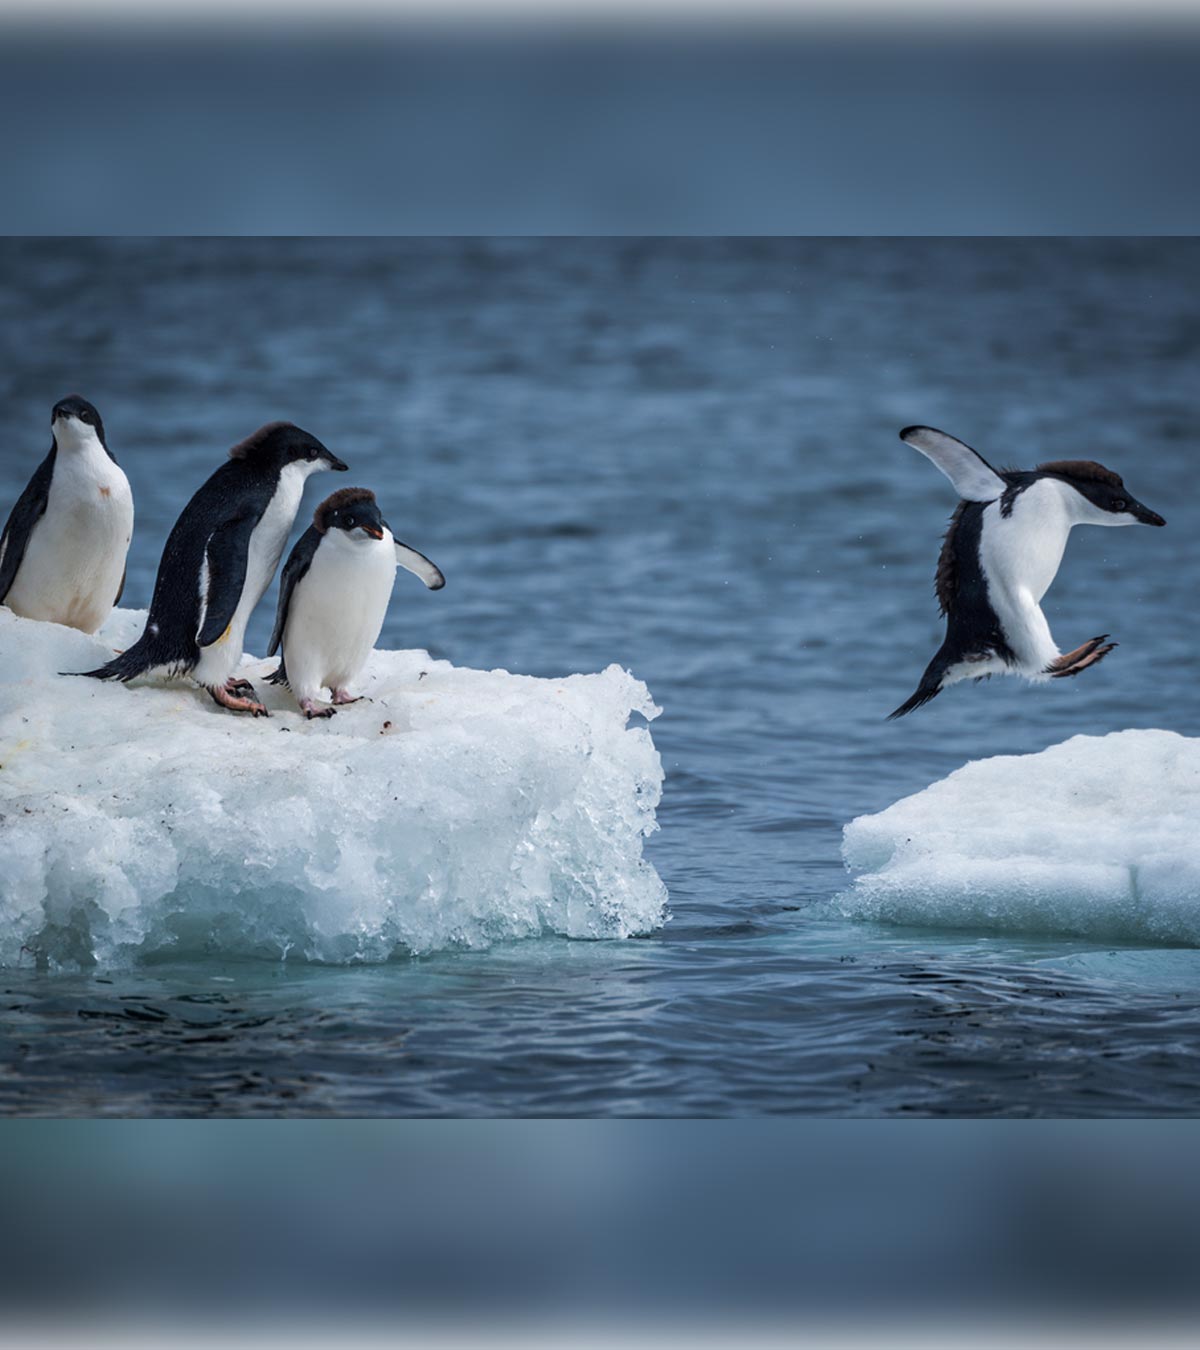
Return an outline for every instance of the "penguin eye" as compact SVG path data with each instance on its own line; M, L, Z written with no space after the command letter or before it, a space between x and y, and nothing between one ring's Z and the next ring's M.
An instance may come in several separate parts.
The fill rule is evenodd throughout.
M1116 498L1112 503L1113 510L1122 511L1128 507L1128 501L1123 498Z

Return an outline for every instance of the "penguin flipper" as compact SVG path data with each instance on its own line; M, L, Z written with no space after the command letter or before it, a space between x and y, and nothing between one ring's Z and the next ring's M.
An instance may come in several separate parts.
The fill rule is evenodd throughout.
M314 524L309 527L298 540L286 562L281 579L276 619L267 654L272 657L279 648L285 628L292 596L296 585L308 571L323 536ZM275 674L283 672L283 663ZM282 680L275 682L286 683L286 674Z
M0 539L0 604L4 601L15 580L26 551L33 528L46 510L55 461L55 452L53 449L45 460L40 464L11 511Z
M240 602L247 574L249 542L262 512L247 511L218 527L209 538L205 553L209 578L205 616L196 640L199 647L210 646L221 637L229 626Z
M431 590L437 590L445 587L445 578L441 570L425 556L396 538L392 531L397 565L415 575Z
M945 433L930 427L914 426L903 429L900 433L901 440L915 448L939 468L952 483L961 498L967 501L990 502L1000 497L1008 486L1004 479L976 452L964 443Z

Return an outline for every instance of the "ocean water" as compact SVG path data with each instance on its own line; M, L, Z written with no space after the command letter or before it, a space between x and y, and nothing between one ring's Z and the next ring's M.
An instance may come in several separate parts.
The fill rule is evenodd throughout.
M29 1114L1074 1115L1192 1114L1200 1103L1200 950L988 932L986 921L954 932L847 921L831 901L850 884L840 857L841 827L985 755L1040 750L1077 733L1153 727L1200 735L1194 618L1200 544L1194 410L1200 354L1200 242L1188 240L243 240L4 241L0 246L0 505L6 511L47 444L49 405L72 389L94 399L134 486L139 512L124 604L146 604L164 537L184 501L235 439L283 415L314 431L378 492L395 529L441 565L450 583L434 604L413 604L398 584L381 645L425 648L458 664L553 676L621 663L645 680L664 713L652 726L667 776L649 856L670 891L670 921L651 936L621 941L530 940L356 967L265 961L220 946L119 971L0 970L0 1112ZM1061 647L1110 631L1121 647L1082 678L1034 690L1011 679L955 688L899 724L883 720L913 689L940 636L931 578L953 491L896 433L913 421L943 426L1001 465L1092 456L1119 470L1136 496L1168 517L1167 530L1076 530L1044 608ZM248 646L264 649L275 593L253 619Z

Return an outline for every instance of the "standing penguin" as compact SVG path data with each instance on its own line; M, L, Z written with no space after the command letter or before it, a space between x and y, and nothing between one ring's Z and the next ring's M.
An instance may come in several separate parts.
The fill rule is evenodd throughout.
M967 445L932 427L908 427L900 437L927 457L949 478L962 498L944 540L937 569L936 593L947 624L946 639L929 664L915 693L889 716L896 719L927 703L946 687L966 678L1012 673L1035 681L1073 676L1099 662L1115 645L1098 636L1063 655L1056 646L1039 603L1058 571L1071 527L1078 524L1164 526L1165 520L1132 497L1117 474L1093 461L1057 461L1039 465L1035 471L995 470Z
M190 675L223 707L265 717L268 710L255 698L252 684L233 675L242 657L247 620L271 582L296 515L307 476L320 470L344 470L348 467L313 436L288 422L270 423L230 450L228 459L195 494L178 519L164 547L145 631L134 645L101 668L83 673L96 678L128 681L155 669Z
M283 646L283 660L269 681L290 686L307 719L334 716L335 707L318 702L321 688L329 688L334 706L355 702L348 688L361 671L381 631L394 582L397 564L420 578L431 591L441 589L446 583L440 570L424 556L396 540L383 519L372 491L349 487L333 494L316 509L313 524L296 543L283 571L276 621L268 656Z
M0 540L0 601L22 617L62 624L89 633L97 632L121 597L134 517L133 499L128 480L108 448L102 421L94 406L75 394L59 401L52 410L52 446L12 510Z

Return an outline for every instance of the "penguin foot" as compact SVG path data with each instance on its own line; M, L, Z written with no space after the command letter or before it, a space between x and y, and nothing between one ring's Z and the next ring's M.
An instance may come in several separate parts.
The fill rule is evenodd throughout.
M353 696L347 691L343 689L334 689L332 692L332 701L334 705L340 706L344 706L356 703L360 701L372 701L365 699L365 696Z
M224 689L230 696L254 699L255 695L255 688L248 680L240 679L231 676L226 682Z
M1070 652L1064 654L1048 665L1045 672L1052 678L1062 678L1076 675L1098 662L1119 644L1106 642L1108 635L1106 634L1092 639Z
M327 719L336 715L336 708L327 705L323 705L311 699L302 699L300 703L300 708L304 713L307 720L322 719Z
M266 717L270 715L268 709L255 698L253 686L247 685L250 696L244 696L231 690L228 686L209 687L208 691L213 699L218 705L233 711L249 712L255 717ZM246 685L243 680L240 684Z

